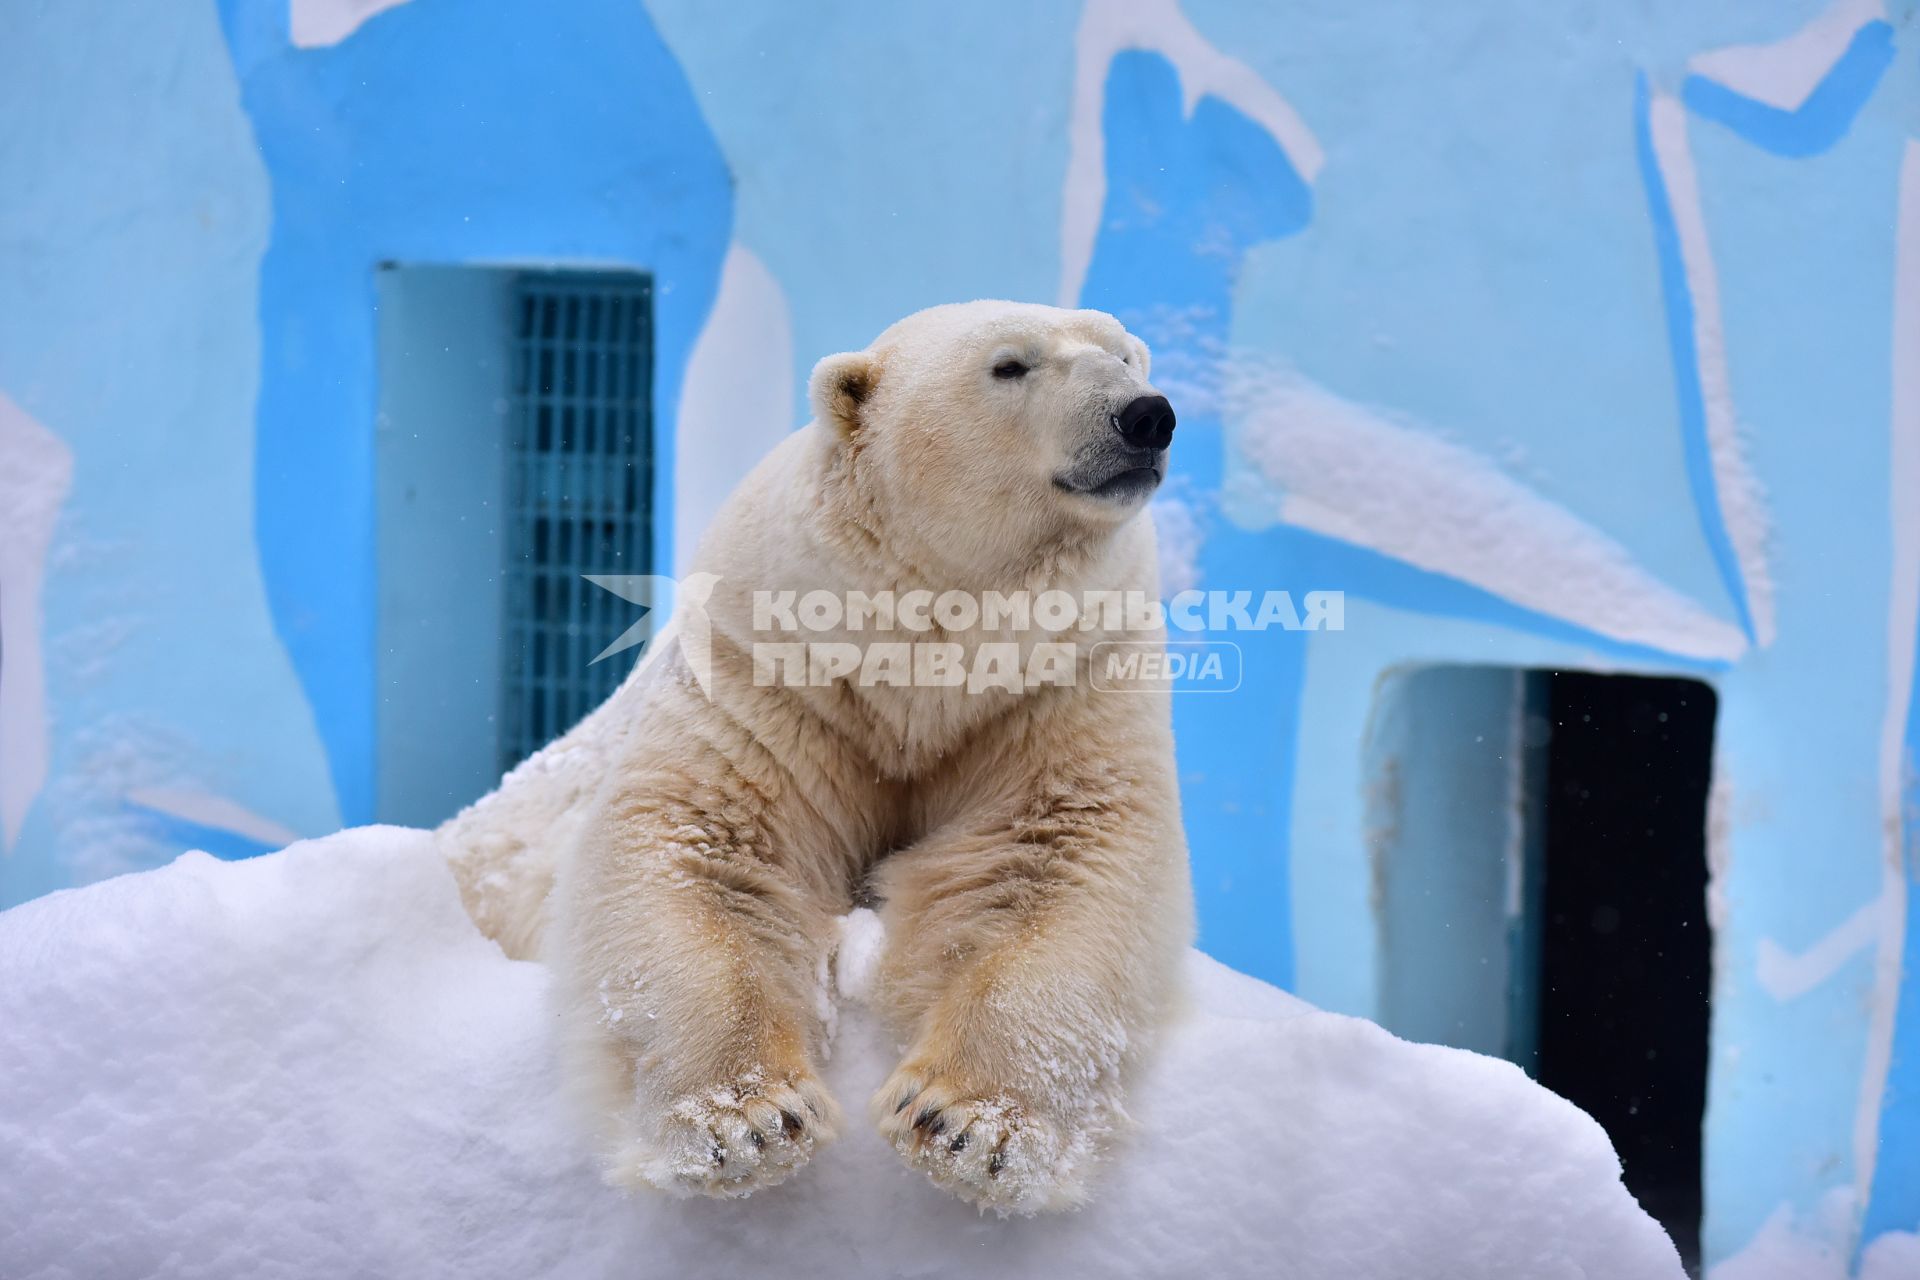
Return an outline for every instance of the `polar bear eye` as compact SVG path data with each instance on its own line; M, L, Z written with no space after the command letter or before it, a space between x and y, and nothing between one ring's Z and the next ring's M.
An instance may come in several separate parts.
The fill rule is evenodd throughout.
M1019 379L1025 376L1030 370L1028 365L1016 359L1006 359L995 365L992 371L995 378L1005 380Z

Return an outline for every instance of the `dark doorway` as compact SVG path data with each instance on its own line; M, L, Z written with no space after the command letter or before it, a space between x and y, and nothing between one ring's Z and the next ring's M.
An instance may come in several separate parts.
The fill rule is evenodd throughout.
M1536 1071L1540 1082L1590 1113L1606 1129L1622 1159L1626 1184L1647 1211L1668 1228L1688 1266L1697 1266L1701 1210L1701 1136L1708 1054L1711 937L1706 914L1706 833L1716 699L1712 689L1694 680L1550 672L1534 687L1534 710L1548 721L1538 838L1539 993Z
M653 283L650 275L620 271L566 271L520 274L511 301L513 350L506 464L504 590L505 624L498 765L505 771L570 728L612 694L633 664L599 661L596 656L631 624L633 612L612 593L589 582L588 575L643 575L652 572L651 509L654 458L651 407L653 375Z

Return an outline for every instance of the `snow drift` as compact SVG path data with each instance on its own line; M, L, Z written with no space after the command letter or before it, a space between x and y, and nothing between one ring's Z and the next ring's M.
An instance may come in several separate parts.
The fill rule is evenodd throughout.
M420 1277L940 1276L1483 1277L1681 1277L1673 1246L1622 1187L1613 1150L1594 1121L1499 1060L1400 1041L1365 1021L1325 1013L1194 954L1193 1007L1132 1097L1138 1129L1101 1172L1092 1206L1064 1217L1004 1220L979 1214L924 1182L857 1121L792 1182L738 1202L622 1196L601 1186L560 1099L541 966L508 960L468 922L430 833L367 827L236 865L191 853L167 868L51 896L0 916L0 1277ZM892 1063L893 1046L854 1000L875 930L864 916L850 921L839 964L842 1011L827 1079L854 1118Z

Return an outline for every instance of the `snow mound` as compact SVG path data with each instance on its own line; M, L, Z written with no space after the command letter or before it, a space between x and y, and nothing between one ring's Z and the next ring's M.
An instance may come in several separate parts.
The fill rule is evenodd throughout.
M1132 1096L1139 1127L1101 1174L1092 1206L1067 1216L1026 1220L983 1216L921 1180L858 1121L791 1183L737 1202L620 1195L601 1186L560 1099L543 967L507 959L470 925L429 832L366 827L236 865L189 853L171 866L34 901L0 916L0 1277L45 1277L678 1277L691 1275L1116 1277L1681 1277L1673 1246L1623 1188L1608 1140L1594 1122L1502 1061L1400 1041L1367 1022L1324 1013L1194 954L1194 1006ZM828 1081L854 1118L892 1065L894 1048L865 1011L844 999ZM841 981L854 988L880 941L872 918L849 920Z

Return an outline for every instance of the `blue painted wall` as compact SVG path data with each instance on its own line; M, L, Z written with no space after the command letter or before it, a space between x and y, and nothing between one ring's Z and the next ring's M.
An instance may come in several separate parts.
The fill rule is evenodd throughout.
M258 410L257 513L261 560L277 627L300 674L328 750L343 816L352 823L373 814L372 467L368 422L374 401L374 270L379 262L562 261L620 264L653 271L657 281L657 403L662 406L660 476L671 477L672 412L687 355L714 293L732 227L728 173L680 70L635 5L569 4L537 23L520 25L510 4L403 6L331 50L296 51L258 5L227 5L228 38L279 211L261 268L262 383ZM660 538L671 538L671 485L663 482L655 501Z
M676 451L711 459L769 430L726 420L727 384L803 384L818 355L859 345L907 310L964 296L1008 296L1107 308L1148 338L1183 415L1176 470L1160 509L1169 573L1200 587L1346 591L1344 632L1242 634L1245 682L1233 697L1181 699L1175 714L1205 948L1328 1007L1394 1020L1395 932L1371 885L1365 734L1387 672L1450 664L1674 672L1712 681L1720 700L1712 855L1716 974L1707 1176L1709 1258L1733 1258L1772 1220L1848 1253L1884 1230L1920 1228L1920 1026L1913 927L1914 592L1920 591L1920 392L1896 376L1919 329L1920 145L1920 67L1909 0L1805 0L1567 14L1517 2L1391 11L1224 0L833 6L570 0L531 11L499 0L410 0L371 14L344 0L235 0L135 9L77 0L33 10L0 61L0 394L73 469L42 563L1 559L0 601L18 626L29 571L43 659L6 687L44 692L48 726L0 761L10 841L0 865L0 903L164 860L189 843L236 857L381 813L381 599L378 554L379 264L610 265L652 271L657 285L657 547L669 567L676 501ZM742 310L785 345L740 344Z

